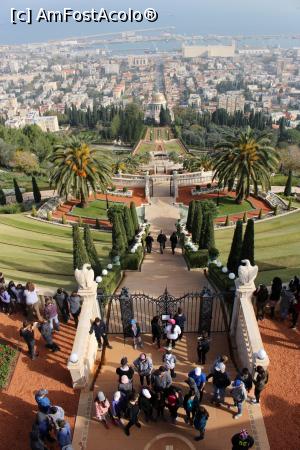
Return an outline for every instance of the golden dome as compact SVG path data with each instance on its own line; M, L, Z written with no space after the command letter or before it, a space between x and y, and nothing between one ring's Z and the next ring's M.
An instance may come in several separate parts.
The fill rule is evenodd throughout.
M160 104L164 104L166 103L166 99L163 93L157 92L153 94L152 97L151 103Z

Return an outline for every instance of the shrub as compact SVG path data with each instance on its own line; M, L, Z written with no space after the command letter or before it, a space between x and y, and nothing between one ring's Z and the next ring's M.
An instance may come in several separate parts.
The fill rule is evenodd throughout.
M18 184L17 180L14 177L13 181L14 185L14 188L16 200L17 203L23 203L23 196Z
M138 270L142 261L144 255L143 248L139 247L136 251L135 253L125 253L121 258L121 265L122 269L127 270Z
M240 263L241 257L242 242L243 236L243 224L241 220L236 221L235 231L234 232L230 250L227 262L227 266L230 272L237 274L238 267Z
M32 217L36 217L37 215L37 211L35 206L32 206L31 215Z
M247 212L244 212L242 221L244 222L242 223L247 223Z
M125 194L126 193L128 192L128 188L124 186L122 190Z
M80 216L78 220L78 225L79 227L83 227L84 225L84 223L82 217Z
M201 190L201 186L200 185L196 185L195 189L196 187L196 191L200 191Z
M190 268L194 268L207 267L208 263L208 250L206 249L199 250L195 252L191 251L191 250L186 248L185 251L184 255L187 263Z
M278 205L276 205L273 210L275 216L279 215L278 214Z
M21 171L24 172L29 175L38 172L39 168L38 160L36 155L29 151L17 150L16 149L12 162L12 166Z
M66 225L67 223L66 215L64 213L61 218L62 224Z
M101 229L100 220L98 219L96 219L95 228L99 230Z
M92 267L94 271L95 276L97 276L101 275L102 269L100 261L94 243L89 225L85 225L84 230L84 241L86 250Z
M253 219L249 219L247 223L246 230L245 230L243 242L241 252L241 260L247 259L250 261L251 265L255 265L254 252L254 223Z
M219 255L220 253L218 249L214 247L212 247L208 250L209 258L212 260L216 259Z
M260 221L263 217L263 211L261 208L259 212L258 218Z
M225 221L224 226L226 226L226 227L230 225L229 215L227 215Z
M79 227L78 224L74 224L76 225L73 225L72 233L73 241L73 269L75 270L76 268L81 269L85 263L90 263L85 247L83 241L81 232Z
M35 178L36 177L32 177L32 184L34 200L36 204L40 203L41 201L41 194Z
M48 221L52 221L52 213L53 212L49 211L47 213L47 219Z
M113 266L113 270L109 271L107 276L103 277L102 281L99 285L99 286L102 290L104 295L109 295L113 293L117 288L122 278L121 266Z
M192 239L195 244L199 244L201 234L203 219L202 209L200 201L195 203L195 208L192 226Z
M22 205L15 203L7 205L1 206L0 207L0 214L16 214L22 212L23 212L24 209Z
M139 230L139 223L136 208L136 206L134 202L132 202L130 203L130 207L133 223L133 224L135 232L136 234Z
M216 286L220 291L224 291L229 290L234 288L235 286L234 280L229 279L228 274L224 274L221 269L222 268L218 268L215 264L210 264L209 267L208 273L209 277Z
M186 227L187 231L192 232L192 228L194 217L195 212L196 202L195 200L192 200L189 204L187 219L186 223Z
M110 191L114 192L116 190L116 186L114 185L113 184L110 188Z

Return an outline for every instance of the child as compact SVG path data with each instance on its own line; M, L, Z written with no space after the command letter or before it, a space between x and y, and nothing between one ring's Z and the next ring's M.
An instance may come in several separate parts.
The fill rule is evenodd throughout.
M141 348L143 348L143 342L141 336L141 332L139 324L137 323L135 319L132 319L131 322L131 335L133 338L133 345L134 349Z
M110 417L110 404L108 400L102 391L99 391L97 395L95 402L96 416L99 421L103 423L106 429L109 429L108 421Z
M195 429L199 431L200 435L193 438L197 441L204 439L205 430L208 418L209 418L209 414L207 410L203 407L199 405L196 411L194 421L194 425Z

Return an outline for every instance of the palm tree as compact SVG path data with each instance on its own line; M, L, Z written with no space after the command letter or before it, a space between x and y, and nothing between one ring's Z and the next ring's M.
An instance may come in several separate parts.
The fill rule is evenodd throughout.
M219 182L230 189L236 180L236 203L240 203L249 196L251 184L253 185L254 193L258 194L258 185L261 185L265 191L270 189L270 175L277 169L279 158L275 150L270 144L270 139L266 131L257 136L249 126L246 130L240 131L236 134L229 135L225 141L218 144L214 147L217 151L213 158L214 179L218 178Z
M196 172L202 170L202 169L206 171L210 170L212 167L212 160L209 154L206 153L199 156L191 156L184 159L183 164L183 168L188 171L191 172Z
M66 141L63 145L57 145L49 159L53 164L50 175L50 184L55 186L59 195L67 197L70 194L74 195L80 202L81 208L86 206L90 190L96 193L96 190L105 191L107 186L111 184L111 161L107 156L99 155L96 158L96 150L92 149L85 143L73 137Z

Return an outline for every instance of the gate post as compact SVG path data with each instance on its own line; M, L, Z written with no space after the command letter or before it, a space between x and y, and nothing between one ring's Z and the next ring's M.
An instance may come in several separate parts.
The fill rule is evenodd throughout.
M127 336L130 330L131 324L131 320L133 319L134 315L133 309L132 298L129 292L129 288L123 287L120 294L119 300L120 304L121 318L124 336L124 338Z
M213 301L214 299L212 295L210 290L206 288L204 288L201 293L200 296L200 307L199 328L199 333L203 333L205 330L209 335L211 331L212 312L213 310Z

